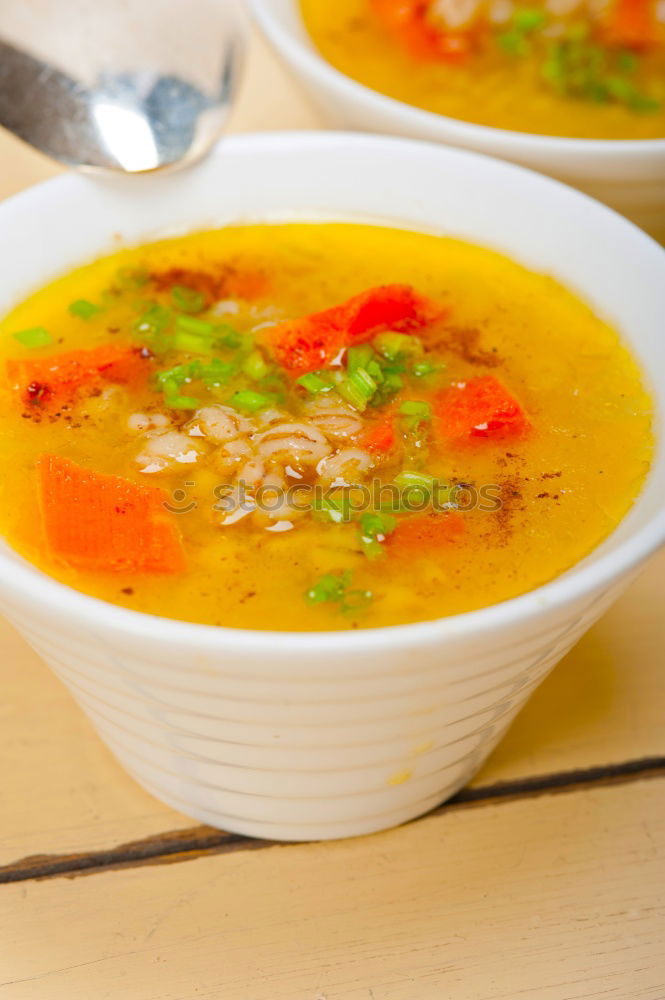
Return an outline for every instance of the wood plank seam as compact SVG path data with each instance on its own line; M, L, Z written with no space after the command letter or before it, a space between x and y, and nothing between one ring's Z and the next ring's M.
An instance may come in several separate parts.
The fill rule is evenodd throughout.
M24 858L0 868L0 884L93 874L106 870L179 862L209 855L261 849L289 845L253 839L204 826L198 826L183 830L169 831L102 851L62 855L39 855ZM665 755L628 761L620 763L549 774L465 789L428 815L441 815L452 810L481 806L489 803L506 802L548 794L572 792L579 789L610 784L618 784L650 778L665 777Z

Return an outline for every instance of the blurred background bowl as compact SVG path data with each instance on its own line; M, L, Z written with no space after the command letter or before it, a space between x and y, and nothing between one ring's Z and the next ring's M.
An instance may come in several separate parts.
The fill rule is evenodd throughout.
M504 130L468 123L416 108L374 91L339 72L318 53L305 28L297 0L249 0L256 21L274 48L302 82L311 98L333 126L393 134L443 143L501 157L547 174L574 186L613 207L665 243L665 139L641 140L606 140L551 137Z

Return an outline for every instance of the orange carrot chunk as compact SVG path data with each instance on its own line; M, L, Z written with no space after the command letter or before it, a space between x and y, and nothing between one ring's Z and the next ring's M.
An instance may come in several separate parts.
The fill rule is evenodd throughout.
M395 447L396 441L396 434L395 430L394 419L391 414L391 416L374 425L361 440L361 446L370 451L376 453L388 453Z
M117 476L101 474L82 468L69 460L55 455L45 455L39 461L42 512L46 536L52 554L71 567L84 570L135 573L175 573L185 570L185 558L181 537L173 517L163 506L169 495L162 489L144 486Z
M433 552L438 547L456 542L462 537L465 531L465 524L463 515L455 512L443 513L433 513L417 515L399 520L395 530L387 539L387 544L390 550L398 549L403 552Z
M445 312L440 305L420 295L409 286L395 284L370 289L330 309L295 320L279 324L270 331L269 338L279 362L291 374L300 375L328 366L342 348L366 342L378 334L388 330L405 333L413 332L441 318Z
M426 0L372 0L373 7L378 17L388 32L404 49L414 59L421 61L461 62L467 57L471 49L471 39L467 33L445 31L429 21L427 16L429 4Z
M614 44L639 49L648 47L657 41L658 29L655 13L656 4L651 0L614 0L609 9L606 30L607 40Z
M530 424L520 404L497 379L491 376L481 376L457 385L440 394L435 402L434 408L438 421L441 435L449 439L482 438L514 438L523 436L529 430Z
M116 345L106 345L88 350L78 350L36 359L11 360L7 362L7 371L11 384L20 395L22 402L28 406L50 411L73 401L84 391L90 393L97 389L105 382L129 384L144 378L148 369L147 362L138 348Z

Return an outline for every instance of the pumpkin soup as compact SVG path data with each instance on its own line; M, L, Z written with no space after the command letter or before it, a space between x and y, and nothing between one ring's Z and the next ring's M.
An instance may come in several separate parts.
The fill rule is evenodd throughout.
M642 488L652 452L652 406L636 364L614 331L562 286L491 251L444 237L349 223L238 226L128 249L86 266L33 295L0 323L2 357L0 526L10 544L45 572L78 590L131 609L194 622L255 629L302 630L344 629L415 622L472 610L525 593L576 565L616 527Z
M665 137L665 8L661 0L548 0L534 3L517 0L335 0L301 0L304 21L318 50L338 70L379 92L426 110L481 125L535 134L602 139L645 139Z

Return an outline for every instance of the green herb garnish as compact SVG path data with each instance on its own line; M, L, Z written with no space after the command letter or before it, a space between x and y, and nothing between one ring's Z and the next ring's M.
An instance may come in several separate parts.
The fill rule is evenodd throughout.
M238 372L238 367L237 363L216 358L207 363L199 361L178 365L157 374L156 379L159 389L164 393L165 401L170 408L194 409L201 405L201 401L198 397L180 392L183 386L190 385L194 382L200 382L209 390L217 389L227 384Z
M378 389L378 384L365 368L359 367L348 375L336 388L340 395L356 409L363 412Z
M342 492L341 502L329 495L315 495L313 505L313 510L318 520L329 521L337 524L349 522L351 519L348 498L344 492Z
M412 368L412 373L414 376L419 378L428 376L437 373L443 366L440 364L436 364L426 361L416 362Z
M562 96L605 104L613 102L622 104L636 112L650 112L659 110L661 106L659 101L644 93L637 87L632 77L639 63L638 55L625 51L613 52L589 40L585 35L571 28L566 37L551 44L546 59L541 68L541 74L544 80Z
M229 405L244 412L251 413L255 413L274 405L274 397L270 396L251 390L242 390L235 393L231 399Z
M270 372L270 367L265 360L261 352L257 349L249 354L242 364L242 370L245 375L253 381L259 381L267 376Z
M381 558L385 553L382 543L395 529L397 523L395 518L388 514L376 512L362 514L360 521L360 541L363 552L370 559Z
M524 8L515 12L513 16L513 23L516 29L527 34L545 25L547 18L545 14L542 10L535 8Z
M497 36L497 41L500 47L508 54L515 57L525 57L531 50L529 36L545 25L547 18L543 11L535 8L523 8L516 11L513 15L508 28Z
M348 349L346 359L348 372L352 373L359 368L367 368L372 361L374 355L374 351L370 345L362 345L360 346L352 347Z
M401 403L399 410L401 416L405 418L404 423L408 429L416 429L420 424L430 421L432 417L432 409L430 404L424 401L412 401L408 400Z
M323 372L319 373L314 372L303 375L296 380L296 384L301 386L311 394L316 395L320 393L330 391L334 384L328 373Z
M352 612L362 610L368 606L374 598L371 591L356 589L351 589L352 575L349 570L339 574L327 574L323 576L305 592L305 600L311 605L326 603L338 604L341 612Z
M69 305L68 310L70 314L84 320L88 320L98 313L102 311L101 307L87 300L81 299L73 302Z
M52 335L43 327L39 326L32 328L26 329L13 334L14 338L25 347L30 349L34 349L52 344L54 342Z
M159 353L169 349L171 343L165 336L171 324L173 316L172 311L157 303L150 303L133 325L133 333Z
M410 335L391 332L387 332L376 337L373 342L374 347L379 354L389 361L398 361L422 353L422 343L418 337Z

